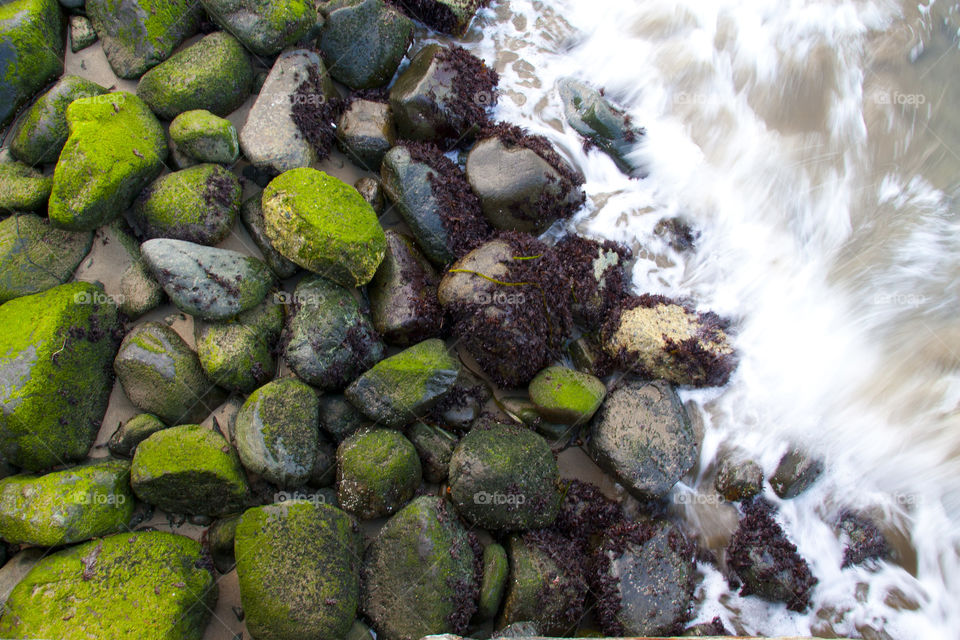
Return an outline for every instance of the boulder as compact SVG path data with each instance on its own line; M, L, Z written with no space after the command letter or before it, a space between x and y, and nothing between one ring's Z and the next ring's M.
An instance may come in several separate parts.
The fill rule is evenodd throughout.
M108 442L108 447L111 453L118 456L131 457L138 444L154 433L168 427L157 416L147 413L140 413L120 424Z
M444 33L460 36L465 35L475 13L483 4L482 0L399 0L397 5L410 15L435 30Z
M528 389L530 397L536 407L537 412L546 420L555 423L576 425L587 422L599 408L606 395L606 388L603 382L594 376L564 367L554 366L542 370L530 383Z
M330 69L333 78L352 89L368 89L383 86L389 83L403 58L412 38L414 25L412 21L391 5L382 0L360 0L352 3L344 3L328 11L318 42L319 48L326 60L337 62Z
M93 239L92 232L73 232L53 228L48 220L34 214L12 215L0 222L0 303L22 296L42 292L69 280L80 263L90 250Z
M411 500L422 479L421 465L413 444L397 431L390 429L361 430L346 438L338 447L336 456L337 480L337 498L341 508L364 520L390 515L398 511Z
M19 162L5 162L0 164L0 215L28 211L36 211L46 208L52 189L53 179L43 175L40 171Z
M504 547L499 544L493 542L484 547L482 562L482 580L480 588L478 604L477 619L484 621L492 620L499 610L507 583L509 574L509 561Z
M242 203L240 210L240 217L248 233L263 256L263 259L279 279L285 279L294 275L298 269L297 265L283 257L271 244L266 231L261 202L262 196L259 192Z
M816 481L822 473L824 469L823 461L808 454L797 448L792 448L783 455L774 473L770 478L771 485L778 496L783 499L792 499L804 491Z
M364 99L358 99L353 101L341 116L337 126L336 133L339 148L358 167L374 172L378 172L384 156L396 142L396 134L388 104Z
M0 6L0 130L5 129L20 109L53 79L62 73L64 52L63 19L59 4L56 0L12 0Z
M453 434L437 426L418 421L410 425L406 432L406 436L414 446L420 459L424 479L428 482L436 484L443 484L448 476L450 462L458 440Z
M352 405L342 394L326 394L320 398L320 419L321 429L337 443L341 442L347 437L362 427L369 426L369 420Z
M98 36L94 27L91 21L88 17L80 15L70 15L69 25L71 50L74 54L98 41Z
M304 0L200 0L203 7L212 19L225 30L235 35L245 47L258 56L274 56L286 47L300 41L317 22L317 14L312 2Z
M743 457L742 452L724 452L718 457L715 484L716 489L726 500L733 501L748 500L762 492L764 476L761 467L756 463Z
M236 162L239 156L239 147L237 130L229 120L219 117L204 109L197 109L183 112L174 118L170 125L169 134L179 152L199 162L229 164Z

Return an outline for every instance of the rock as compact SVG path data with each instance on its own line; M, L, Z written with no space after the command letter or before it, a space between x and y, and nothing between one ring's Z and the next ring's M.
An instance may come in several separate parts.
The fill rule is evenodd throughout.
M416 248L411 238L390 229L386 234L387 253L367 288L371 306L371 318L376 329L388 343L405 346L440 335L443 321L443 313L437 298L437 286L439 279L435 270Z
M576 369L583 372L602 378L613 373L616 364L612 358L608 356L601 346L593 337L586 334L568 344L568 353Z
M603 326L604 347L608 355L617 359L621 366L647 378L666 380L675 384L700 387L725 385L735 365L734 351L725 332L725 324L714 312L699 313L665 297L646 294L625 300L619 312L612 315Z
M286 279L293 276L298 270L297 265L283 257L271 244L266 232L261 203L261 192L244 201L241 206L240 216L243 223L252 239L263 256L264 260L279 279Z
M592 578L597 596L600 626L606 635L647 637L678 635L682 631L691 607L697 572L693 547L678 528L665 522L653 524L638 523L620 525L605 533L599 546L593 553L594 574Z
M389 105L371 100L358 99L353 101L341 116L337 126L336 133L339 148L357 167L378 173L384 156L396 142L396 132L391 118ZM382 0L366 0L365 5L374 2L382 2Z
M491 620L495 617L500 608L508 578L509 566L507 555L504 547L496 543L490 543L484 548L482 564L483 570L478 603L477 619L484 621Z
M426 635L446 633L463 633L476 608L475 598L478 581L475 571L475 552L471 542L471 537L442 499L430 496L424 496L416 499L390 518L367 548L364 558L362 577L363 585L361 609L380 639L388 640L418 640Z
M384 190L412 232L425 255L435 264L445 265L473 249L489 237L491 231L483 216L479 201L471 190L461 170L432 145L405 143L388 151L383 159L380 171Z
M695 247L700 236L700 232L691 227L690 223L681 216L677 216L669 218L661 219L654 228L654 234L663 239L675 252L682 253L692 251Z
M816 481L822 473L824 469L823 461L812 457L799 449L793 448L783 455L774 473L770 478L771 485L778 496L783 499L792 499L804 491Z
M601 405L606 394L606 388L603 382L594 376L576 371L565 367L553 366L542 370L531 382L528 389L530 397L539 413L544 419L555 423L576 425L587 422Z
M267 234L273 245L282 255L301 266L346 287L365 285L372 279L387 250L384 232L372 208L353 187L323 172L308 167L285 172L273 180L262 193L262 205Z
M728 501L741 501L750 499L762 492L763 472L759 465L752 461L744 459L742 452L724 452L718 458L715 485L716 490Z
M495 632L490 637L494 639L509 638L533 638L541 635L537 627L533 622L527 621L518 622L512 623Z
M240 314L232 321L209 323L197 319L194 323L195 341L200 362L206 374L220 386L228 390L248 393L270 381L277 371L276 350L284 322L284 308L268 299L257 306Z
M119 78L136 78L170 57L174 50L189 37L197 32L203 12L196 4L185 0L86 0L86 10L98 34L108 61Z
M165 532L146 531L118 534L61 550L40 560L10 594L0 625L0 636L27 638L110 638L114 640L163 640L174 637L184 640L200 640L217 602L218 589L210 571L203 567L201 544L186 537Z
M390 103L399 138L411 140L460 141L472 138L480 128L488 122L487 108L496 105L498 73L460 47L445 47L435 44L427 44L413 56L409 65L399 76L390 90Z
M85 16L79 15L71 15L69 21L71 51L75 53L93 44L98 40L98 36L90 19Z
M196 514L217 516L241 511L249 499L249 488L240 462L225 438L217 432L196 424L184 424L156 432L139 444L135 451L130 473L130 486L140 499L170 513L191 515Z
M233 570L235 563L235 555L234 550L236 529L241 517L240 515L218 518L207 531L206 536L214 565L219 573L226 574Z
M386 516L398 511L412 499L422 480L421 465L413 444L397 431L390 429L359 430L344 440L337 449L337 499L343 509L363 520Z
M363 426L368 426L369 422L343 395L335 394L328 394L321 397L320 402L320 419L321 429L332 437L335 442L340 442Z
M380 361L353 382L345 391L346 398L363 413L379 425L394 428L402 427L422 415L437 403L455 382L460 369L460 363L456 357L451 356L442 340L430 339L419 343L395 355Z
M19 162L0 163L0 215L10 212L15 213L19 211L36 211L46 207L52 188L52 179L45 176L39 171Z
M355 521L338 508L304 501L292 501L249 509L243 514L237 527L235 545L238 577L246 627L251 635L261 640L323 640L344 637L353 623L358 606L360 586L359 576L362 539Z
M131 319L135 319L158 306L162 300L164 295L162 288L147 272L141 256L139 242L134 238L125 221L121 217L99 231L105 241L115 242L126 255L128 261L120 281L120 290L117 299L120 311Z
M65 75L48 90L38 98L11 129L9 142L10 150L16 158L32 166L43 164L56 163L68 136L68 126L66 116L66 111L69 104L77 99L105 94L107 89L89 80L73 75ZM71 20L81 16L71 16Z
M483 212L489 222L498 229L523 231L539 234L557 220L570 217L586 200L581 188L584 178L557 153L546 138L530 134L521 128L506 124L501 124L487 132L471 149L466 162L466 176L472 190L479 197ZM508 173L501 169L506 166L512 167Z
M145 412L154 414L166 423L172 425L199 422L212 412L224 399L224 394L206 376L196 355L176 332L168 326L155 322L145 322L133 328L124 339L114 362L114 368L125 393L134 406Z
M286 47L299 41L317 22L317 14L313 4L304 0L284 0L280 1L258 0L201 0L201 3L211 18L225 30L235 35L245 47L258 56L273 56Z
M200 244L213 245L220 243L230 234L240 207L242 188L238 179L231 172L217 164L199 164L183 170L167 174L157 179L139 195L130 214L130 223L140 236L146 239L155 238L172 238Z
M480 414L487 401L492 397L492 393L487 383L476 376L463 366L456 381L448 394L443 397L431 411L431 415L443 425L456 430L465 431L469 430Z
M741 596L756 595L767 600L786 603L788 610L803 612L809 608L811 592L818 581L812 574L807 563L797 552L796 546L788 540L784 532L773 516L773 507L763 501L755 500L743 505L744 516L727 549L728 563L743 583L740 589Z
M511 425L494 424L476 426L460 440L450 462L449 469L450 497L457 510L467 521L483 528L496 531L543 528L549 526L557 516L561 501L558 466L548 445L543 438L526 428Z
M60 546L110 534L125 528L134 512L134 500L127 481L130 465L127 461L107 460L54 472L42 476L16 475L0 480L0 535L8 543L47 546Z
M8 463L33 471L84 458L94 441L106 409L113 382L110 364L116 354L120 328L116 308L99 287L86 283L71 283L54 287L45 292L17 298L0 306L0 453Z
M308 483L311 487L327 488L334 484L336 479L336 448L329 442L325 436L320 435L317 442L316 456L313 462L313 466ZM328 503L339 507L335 491L331 489L332 494L332 498Z
M406 432L407 437L414 446L420 459L424 478L428 483L441 484L445 482L448 476L450 460L457 443L457 438L452 434L439 427L418 421L410 425Z
M844 549L843 558L843 567L859 565L872 560L878 561L890 559L893 555L891 547L881 531L869 518L864 515L847 511L840 514L837 526Z
M108 443L109 450L115 455L126 457L131 457L138 444L154 433L168 427L155 415L147 413L140 413L121 424L112 435Z
M13 557L6 561L0 570L0 606L5 605L7 599L14 588L40 560L48 554L48 550L37 547L29 547L16 553Z
M314 51L307 49L298 49L285 52L276 59L239 134L239 140L244 156L257 167L278 173L301 167L307 167L321 158L309 140L299 131L294 115L294 108L307 102L313 102L318 104L306 106L320 106L337 97L337 92L319 55ZM299 88L312 77L321 79L317 84L318 93L302 93Z
M92 246L93 234L89 232L72 232L52 228L48 220L33 214L12 215L0 222L0 303L22 296L41 292L68 281Z
M237 131L231 122L202 109L198 109L184 112L175 117L169 126L170 137L180 152L199 162L231 164L237 161L240 152Z
M231 318L258 305L263 301L274 282L274 275L262 261L234 251L204 246L181 240L160 238L149 240L140 246L145 264L175 305L182 311L206 320L222 320Z
M635 127L628 116L621 110L615 107L596 90L583 83L571 78L561 78L557 84L567 122L586 139L587 144L594 145L610 156L620 170L631 177L644 178L647 174L647 169L639 161L631 158L631 153L646 134L642 127Z
M700 444L681 402L673 388L665 381L645 382L634 379L625 379L622 385L609 392L606 400L591 422L589 454L600 467L609 473L633 495L640 500L660 499L667 495L673 487L696 463Z
M318 276L302 278L293 295L293 306L283 338L285 360L297 376L312 385L326 391L342 389L364 371L383 358L385 348L367 317L363 314L350 290Z
M354 186L361 195L371 206L379 217L384 211L386 204L382 184L379 179L368 177L363 177L358 179Z
M55 169L53 188L49 203L49 217L55 226L72 230L91 230L108 223L129 207L141 190L161 173L168 154L164 130L144 102L130 93L117 92L99 96L78 99L69 104L66 112L69 134Z
M352 89L368 89L383 86L389 83L403 58L413 36L413 22L384 0L360 0L355 3L345 3L329 11L318 41L319 48L326 60L337 62L330 69L333 78Z
M0 130L5 129L17 113L32 97L63 71L64 40L62 36L63 18L57 0L12 0L0 6L0 84Z
M461 36L465 34L476 11L484 3L480 0L399 0L398 5L409 14L433 29L445 33Z
M317 454L317 445L319 437L319 408L316 393L306 384L290 377L271 382L254 391L246 400L236 417L235 440L241 463L250 471L281 487L295 487L305 484L311 475Z
M564 268L564 277L570 284L569 301L575 320L592 332L598 331L606 320L628 296L630 279L625 268L625 262L633 256L629 247L609 241L602 242L574 235L569 235L560 240L554 248Z
M170 121L183 112L202 109L219 116L225 116L241 106L249 96L253 79L253 70L247 54L236 38L226 32L215 32L204 37L143 75L137 87L137 93L159 117Z

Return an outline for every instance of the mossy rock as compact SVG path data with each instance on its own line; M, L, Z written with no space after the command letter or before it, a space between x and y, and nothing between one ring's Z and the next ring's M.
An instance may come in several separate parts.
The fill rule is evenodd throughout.
M320 399L320 425L323 432L327 434L337 443L341 442L347 437L362 427L370 425L369 420L361 413L341 394L325 394Z
M369 320L361 311L351 291L335 283L318 276L310 276L301 280L292 296L292 309L284 337L284 358L292 370L303 380L326 391L341 390L365 370L372 366L384 356L384 346Z
M746 458L744 452L724 451L718 456L715 483L716 490L727 500L732 501L748 500L762 492L764 475L761 467L755 462Z
M199 162L229 164L234 163L239 157L239 146L236 127L229 121L202 109L183 112L175 117L171 123L169 131L172 140L180 152Z
M80 15L71 15L69 21L70 42L71 52L75 53L93 44L98 40L98 36L92 22L88 17Z
M22 296L41 292L63 283L70 279L79 264L88 253L92 245L93 236L92 232L72 232L52 228L48 220L33 214L11 216L0 222L0 303Z
M63 32L64 22L59 3L55 0L12 0L0 6L0 130L4 129L24 105L51 80L62 73L65 40Z
M606 388L603 382L594 376L564 367L554 366L542 370L530 383L528 389L531 398L539 413L544 419L554 423L575 425L584 423L590 419L601 405L606 394Z
M235 555L234 550L236 529L240 519L240 514L217 519L206 532L206 536L214 565L218 572L225 574L229 573L235 567Z
M222 402L224 395L205 374L196 355L172 328L157 322L145 322L133 328L125 337L116 356L114 367L122 387L129 400L142 411L154 414L169 425L200 422Z
M484 548L482 561L483 565L483 571L479 597L477 617L480 621L492 620L499 610L503 597L509 574L509 564L507 554L503 546L494 542L489 544Z
M0 414L0 453L9 462L26 470L37 470L85 457L100 427L113 384L113 375L110 365L116 353L120 328L116 308L99 287L86 283L71 283L57 286L45 292L17 298L0 306L0 402L4 410Z
M274 56L286 47L300 41L317 22L317 13L312 2L302 0L200 0L203 7L212 19L225 30L235 35L250 51L260 56Z
M337 496L341 508L364 520L394 514L412 499L422 480L421 466L416 450L410 441L397 431L388 429L360 430L344 440L337 449Z
M112 435L108 442L108 449L115 455L126 457L131 457L138 444L154 433L167 428L166 424L156 416L148 413L141 413L122 423Z
M135 452L130 473L130 485L139 498L170 513L185 514L219 515L239 512L249 501L249 487L239 460L224 437L217 432L199 425L192 424L173 427L155 433L139 444Z
M54 181L48 212L54 226L72 230L91 230L108 223L129 207L138 193L162 171L168 152L163 128L142 100L130 93L118 92L99 96L77 99L67 107L66 116L69 132L54 173Z
M286 279L291 277L298 271L298 266L281 255L273 246L267 237L261 202L261 193L258 193L243 202L240 211L240 216L243 223L250 236L263 256L264 260L279 279Z
M130 490L128 478L131 463L120 460L106 460L41 475L16 475L0 480L0 535L7 543L57 546L79 542L117 532L126 527L134 511L134 497Z
M247 54L238 40L227 32L216 32L206 36L143 75L137 87L137 95L142 98L159 117L169 120L184 112L200 109L206 110L220 116L229 114L245 102L250 93L253 80L253 69Z
M382 0L362 0L355 3L345 4L327 13L326 20L318 40L319 47L326 60L337 61L330 69L331 74L336 80L353 89L368 89L386 85L393 77L412 39L414 23L395 8Z
M149 69L167 59L182 42L197 32L203 13L196 4L187 0L86 0L86 10L102 43L103 50L111 66L118 77L132 79L140 76Z
M388 104L370 100L358 99L353 101L341 116L337 124L336 135L339 148L358 167L375 172L379 171L383 157L395 143L396 135Z
M316 392L303 382L289 377L271 382L251 393L236 416L234 437L241 462L250 471L281 487L295 487L303 485L310 479L316 460L319 437L319 403Z
M313 272L348 287L365 285L372 279L386 252L385 234L372 208L353 187L323 172L310 168L300 168L285 172L270 182L262 194L262 204L267 233L275 248L288 259Z
M66 110L69 104L76 99L105 94L107 89L87 79L72 75L65 75L47 91L37 99L11 129L10 136L10 151L15 157L31 166L56 162L68 137Z
M211 323L195 320L194 324L197 353L202 367L209 377L225 389L248 393L268 382L278 370L275 352L284 321L284 308L268 297L260 305L240 314L233 320Z
M239 179L231 172L217 164L200 164L189 168L164 175L156 180L143 191L137 199L130 213L130 223L142 238L170 238L208 245L217 245L230 234L240 208L242 189Z
M244 512L236 529L235 551L241 598L247 630L259 640L327 640L344 637L355 619L360 595L359 565L362 543L359 527L349 515L332 506L301 500L296 500L249 509Z
M452 502L467 521L491 530L513 530L542 528L550 525L558 514L561 502L558 466L547 442L540 436L527 428L509 425L493 424L476 426L461 439L450 461L449 478Z
M413 501L388 520L367 548L364 559L361 609L379 637L388 640L417 640L428 635L448 633L463 633L476 609L476 590L479 582L475 570L475 553L470 536L443 498L424 496Z
M458 36L465 34L475 13L483 4L482 0L399 0L398 6L428 26L437 31Z
M349 401L378 425L394 428L402 427L428 411L447 393L455 382L460 370L460 361L449 353L444 342L439 339L431 339L419 343L379 362L357 379L346 389L345 394Z
M136 532L118 534L59 551L40 560L10 594L0 624L0 636L11 638L56 638L60 640L88 640L92 638L110 638L114 640L200 640L217 602L218 590L210 571L203 568L201 544L186 537L164 532Z
M436 484L441 484L445 482L448 476L450 462L458 440L453 434L437 426L418 421L409 426L406 433L407 437L414 446L420 458L424 479L429 482Z
M52 178L45 176L39 171L19 162L0 163L0 215L9 212L44 210L49 199L53 184Z
M770 478L770 483L775 493L782 499L791 499L803 492L819 478L824 469L823 461L800 449L794 447L788 450L781 458L776 469Z

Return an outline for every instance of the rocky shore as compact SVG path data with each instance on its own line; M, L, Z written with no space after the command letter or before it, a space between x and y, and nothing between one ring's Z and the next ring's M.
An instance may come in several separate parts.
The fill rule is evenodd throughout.
M735 323L687 301L633 290L630 247L571 233L568 221L586 204L583 174L548 140L495 117L500 78L487 63L455 44L483 4L477 0L201 0L12 0L0 7L0 120L5 144L0 161L0 546L3 638L199 639L213 636L221 581L236 581L241 637L270 640L413 640L442 633L476 637L729 635L742 630L695 619L702 564L716 566L739 591L800 611L809 610L818 579L779 523L774 499L792 500L818 479L823 463L793 449L769 473L736 450L723 450L714 470L699 469L703 436L677 391L723 385L737 372ZM567 78L557 86L568 124L632 178L647 175L630 153L646 134L595 87ZM717 554L669 508L677 483L698 473L714 479L716 500L731 504L740 522ZM846 564L868 564L891 554L882 534L864 514L847 513L836 522L837 536L847 541ZM135 91L116 90L63 71L67 32L72 51L99 46L116 76L137 82ZM577 449L616 492L562 474L557 455ZM82 266L94 247L111 249L110 278L83 278ZM353 185L322 169L333 153L353 164L359 179ZM126 402L133 411L118 425L104 422L109 402ZM195 527L191 537L155 526L163 518ZM676 241L689 248L696 234L674 221ZM245 103L250 107L242 127L227 118Z

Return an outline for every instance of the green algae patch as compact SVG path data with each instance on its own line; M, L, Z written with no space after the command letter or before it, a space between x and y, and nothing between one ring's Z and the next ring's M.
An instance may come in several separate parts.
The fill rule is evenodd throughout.
M0 163L0 214L5 212L34 211L44 208L49 198L53 183L52 178L43 176L40 171L19 162Z
M370 519L395 513L412 499L422 480L422 469L416 449L410 441L396 430L388 429L360 430L343 441L337 451L337 494L338 502L342 508L362 519Z
M317 12L313 3L308 0L201 0L202 5L214 22L237 37L250 51L260 56L274 56L286 47L295 43L306 37L308 33L317 24Z
M373 209L355 188L323 172L310 168L298 168L283 173L270 182L262 194L262 205L267 235L274 246L284 257L301 266L347 287L362 286L372 279L386 252L386 236Z
M217 116L202 108L181 113L171 123L169 131L171 138L180 152L200 162L222 163L227 164L235 162L239 155L239 147L237 130L229 120Z
M128 484L129 462L120 460L106 460L38 476L24 474L12 476L0 481L0 536L9 543L54 546L69 544L120 531L127 525L134 511L134 498Z
M84 458L93 442L105 412L113 381L111 363L117 351L120 327L116 308L99 287L88 283L72 283L55 287L45 292L18 298L0 306L0 453L10 463L28 470L36 470Z
M602 381L592 375L564 367L554 366L542 370L531 382L528 388L531 399L536 406L538 412L546 421L562 424L581 424L590 419L600 406L606 394L606 388Z
M139 532L118 534L62 550L40 560L9 595L0 624L0 638L48 638L60 640L88 640L93 637L117 640L200 640L217 600L218 590L210 571L203 567L201 544L184 536L162 532Z
M194 333L198 356L202 367L211 380L216 380L218 385L228 390L248 393L269 382L277 371L276 350L284 322L284 308L268 298L259 305L239 314L235 319L219 322L205 322L196 318L194 322Z
M12 216L0 222L0 303L22 296L42 292L67 281L90 250L93 239L93 232L74 232L52 228L48 220L33 214Z
M138 193L162 171L168 152L164 131L145 103L134 95L126 92L117 92L104 95L78 99L69 105L66 112L69 134L54 172L54 182L49 204L49 217L55 226L76 231L92 230L113 220L132 204Z
M62 73L65 41L63 16L57 0L14 0L0 5L0 130L7 126L21 107L25 104L52 79Z
M112 453L119 456L130 457L138 444L154 433L168 427L157 416L147 413L141 413L131 418L121 425L112 435L108 443L108 447Z

